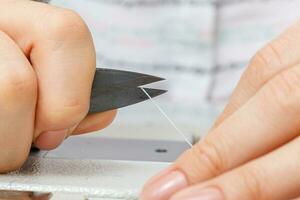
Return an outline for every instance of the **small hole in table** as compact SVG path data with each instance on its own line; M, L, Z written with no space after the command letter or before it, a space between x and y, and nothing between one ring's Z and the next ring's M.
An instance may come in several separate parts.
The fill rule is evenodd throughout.
M161 149L156 149L155 152L158 153L167 153L169 151L167 149L163 149L159 148Z

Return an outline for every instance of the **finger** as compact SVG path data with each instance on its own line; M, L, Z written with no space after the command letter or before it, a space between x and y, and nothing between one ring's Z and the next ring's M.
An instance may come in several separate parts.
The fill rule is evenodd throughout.
M0 172L4 172L13 170L19 168L27 158L31 145L34 128L35 109L37 92L36 78L33 70L26 58L16 44L4 33L0 31L0 145L1 149L0 154Z
M286 69L294 65L300 61L300 51L299 47L300 37L300 21L292 26L283 33L260 50L258 52L251 60L250 64L246 70L243 74L229 101L222 114L218 118L215 123L213 127L214 128L221 124L224 120L250 99L265 83L277 74Z
M112 110L114 111L106 111L106 112L89 115L77 126L75 130L70 133L73 135L75 135L87 133L103 129L112 123L112 122L116 116L117 112L117 110Z
M86 116L89 106L92 85L95 69L95 52L90 34L87 28L81 19L74 13L67 11L60 11L50 16L48 20L53 19L51 27L47 32L51 33L36 44L36 48L31 50L31 61L37 73L39 84L39 92L36 127L36 136L39 134L42 140L53 135L61 136L61 143L68 133L69 129L77 125ZM36 143L40 148L44 148L40 144L38 137Z
M243 106L237 111L229 117L219 126L212 131L208 136L182 155L174 164L174 170L158 180L146 186L142 195L145 196L142 200L159 199L156 195L163 196L165 200L171 194L180 189L188 185L198 183L210 179L264 154L280 146L296 137L299 133L300 124L299 120L300 114L300 86L300 64L276 76L270 81L254 96ZM169 188L159 195L154 188L164 188L167 184Z
M87 114L91 92L92 83L95 71L95 51L90 33L87 27L81 18L75 12L54 7L40 3L28 1L7 1L6 6L1 6L0 11L0 29L6 32L14 38L28 56L36 72L39 86L35 136L36 140L36 145L43 150L43 143L39 139L43 141L47 138L56 140L56 144L52 141L53 147L57 146L67 135L69 130L80 123ZM11 13L15 13L18 16L11 17ZM41 138L36 138L40 135ZM30 27L30 29L24 27Z
M284 146L261 158L255 160L241 167L231 171L205 183L193 186L180 192L174 196L171 200L206 199L221 200L251 200L255 199L260 200L281 200L285 199L287 200L295 198L300 195L300 175L299 171L300 165L299 153L300 149L300 138L298 138Z
M116 115L116 111L108 111L106 112L89 115L82 121L80 122L78 126L76 125L67 130L67 132L58 132L60 131L51 132L51 134L42 134L35 143L35 146L41 148L41 146L43 150L49 150L54 149L62 143L65 139L71 135L77 135L91 132L103 129L108 126L112 122Z

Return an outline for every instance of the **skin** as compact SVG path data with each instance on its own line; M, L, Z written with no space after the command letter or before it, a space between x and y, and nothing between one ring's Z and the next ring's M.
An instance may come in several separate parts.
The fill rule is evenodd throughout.
M227 106L205 138L181 155L169 169L154 177L145 185L140 197L141 200L163 199L178 200L182 199L189 200L288 200L300 197L300 161L299 157L300 147L300 139L299 135L300 125L300 28L300 22L298 22L261 49L251 60L249 66L242 76ZM176 181L181 184L174 185ZM182 174L179 176L175 173Z
M81 134L101 129L110 124L116 115L116 110L87 116L93 79L96 65L95 50L90 32L81 17L73 11L51 6L46 4L25 0L1 0L0 7L0 105L0 145L2 149L0 153L0 172L5 172L17 169L24 163L28 156L32 143L40 149L52 149L58 146L67 136Z

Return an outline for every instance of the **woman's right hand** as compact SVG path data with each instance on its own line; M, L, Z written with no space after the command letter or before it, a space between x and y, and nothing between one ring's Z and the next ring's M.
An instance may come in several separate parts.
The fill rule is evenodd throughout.
M117 111L113 111L87 116L90 101L91 89L95 71L95 50L90 32L86 25L79 15L72 11L36 2L25 0L1 0L0 5L0 148L0 172L10 171L19 168L26 159L33 142L39 149L52 149L58 146L68 135L79 134L101 129L110 124Z

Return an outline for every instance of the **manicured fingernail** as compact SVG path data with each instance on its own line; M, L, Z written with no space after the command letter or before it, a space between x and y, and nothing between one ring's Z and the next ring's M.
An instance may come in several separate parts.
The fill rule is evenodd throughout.
M150 180L144 187L144 188L140 195L140 200L162 200L169 199L171 195L180 190L188 186L188 183L185 176L182 172L176 170L172 170L168 171L168 169L167 169L151 179Z
M173 200L222 200L224 199L222 194L218 189L214 188L207 188L203 189L194 188L181 192L170 199Z
M145 185L144 188L146 187L160 178L165 175L172 171L175 171L174 167L172 166L169 167L161 171L155 175L150 178Z
M68 134L69 129L63 129L65 130L55 131L49 131L41 133L38 137L35 142L35 146L42 150L49 150L54 149L60 145L64 140Z

